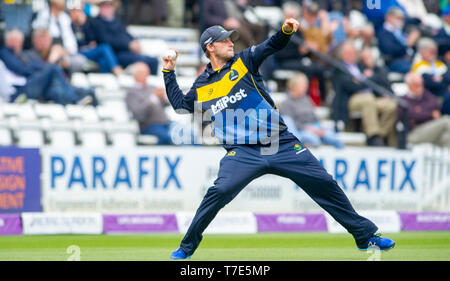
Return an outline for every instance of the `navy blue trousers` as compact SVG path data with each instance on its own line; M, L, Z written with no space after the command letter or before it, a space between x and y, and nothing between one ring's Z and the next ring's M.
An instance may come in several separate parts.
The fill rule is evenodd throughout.
M278 152L271 155L261 155L261 146L257 145L249 146L242 145L231 149L221 161L218 176L214 183L207 191L180 246L183 251L189 255L193 254L202 240L202 234L221 208L227 204L246 186L253 180L265 174L274 174L291 179L309 195L312 199L326 211L350 233L352 234L357 245L361 245L369 239L378 229L376 225L369 220L357 214L347 197L332 177L326 171L308 149L294 149L296 144L303 147L300 141L296 140L280 144Z

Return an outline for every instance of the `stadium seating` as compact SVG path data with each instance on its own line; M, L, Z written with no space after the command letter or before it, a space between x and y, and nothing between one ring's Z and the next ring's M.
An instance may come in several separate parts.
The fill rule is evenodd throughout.
M118 76L102 73L88 73L76 72L71 75L71 85L84 88L90 87L94 89L99 103L98 107L74 105L41 104L34 102L28 102L24 104L13 104L1 103L0 108L0 145L7 145L16 144L22 146L30 146L34 145L100 147L111 146L124 147L138 145L152 145L157 143L157 137L140 135L138 125L126 108L125 99L127 88L134 86L134 79L128 71ZM198 64L207 62L200 49L198 41L198 30L189 28L172 28L148 26L131 26L127 27L131 34L140 40L144 54L161 57L164 51L170 48L176 49L180 53L176 70L178 82L182 91L187 92L196 80ZM293 71L280 69L274 72L274 80L265 81L276 104L280 104L286 96L286 93L279 92L278 81L285 81L294 75ZM281 21L281 9L270 7L257 7L253 10L257 16L271 24L276 25ZM361 133L350 133L344 132L341 137L346 145L365 145L365 136ZM337 126L330 119L330 110L326 107L317 107L316 112L324 127L333 129ZM400 96L404 94L406 85L402 82L403 76L396 73L389 73L389 79L394 82L393 89ZM170 106L165 110L171 120L183 124L192 122L192 116L177 114ZM159 71L148 78L148 84L157 87L164 87L162 73ZM383 63L378 49L374 47L373 51L378 62ZM213 137L208 138L204 143L215 145L218 141ZM358 15L354 15L354 20L358 22Z

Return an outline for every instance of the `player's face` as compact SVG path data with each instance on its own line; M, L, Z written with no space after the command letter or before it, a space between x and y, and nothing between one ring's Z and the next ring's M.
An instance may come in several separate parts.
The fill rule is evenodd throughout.
M214 49L214 53L217 57L222 59L227 60L233 57L234 55L234 44L231 39L232 38L227 38L227 39L220 41L215 42L213 43Z

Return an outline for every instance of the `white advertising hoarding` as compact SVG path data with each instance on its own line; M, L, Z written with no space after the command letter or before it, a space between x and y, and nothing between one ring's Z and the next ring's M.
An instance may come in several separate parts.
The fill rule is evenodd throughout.
M99 213L84 213L80 214L72 213L46 213L26 212L21 214L24 234L97 234L101 234L103 231L103 224L102 215Z
M258 232L257 222L255 216L250 212L222 212L217 214L217 215L211 223L205 230L204 234L221 234L244 233L250 234ZM180 233L185 234L189 227L196 212L177 212L176 215L178 227Z
M124 150L109 148L101 150L70 150L46 148L42 150L43 165L42 180L43 211L66 212L136 213L195 211L204 195L216 178L221 158L227 153L223 148L217 147L183 146L156 146ZM349 148L341 150L330 148L314 149L312 152L343 189L356 209L399 209L410 210L415 209L420 198L420 190L423 177L421 158L410 151L402 151L386 148ZM253 181L230 203L225 207L223 211L278 212L300 212L322 210L301 189L288 179L273 175L266 175ZM235 176L240 176L238 167Z

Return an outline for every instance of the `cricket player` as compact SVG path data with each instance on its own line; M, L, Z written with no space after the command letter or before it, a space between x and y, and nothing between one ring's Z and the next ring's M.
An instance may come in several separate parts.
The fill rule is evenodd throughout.
M234 30L228 31L220 26L213 26L205 30L200 36L200 44L210 62L202 74L198 77L189 91L185 95L179 88L174 70L178 54L174 57L163 57L163 72L166 90L170 103L177 112L184 111L190 113L199 110L212 122L214 134L222 143L227 152L221 161L218 176L213 186L208 189L179 248L172 253L171 259L187 259L194 253L202 239L202 234L220 210L234 198L246 186L254 179L266 174L273 174L289 178L305 191L312 199L324 209L354 237L357 247L361 250L372 248L388 250L394 247L395 241L381 237L375 224L357 213L342 190L311 153L295 136L288 131L264 85L258 70L264 59L286 46L292 35L300 27L296 19L286 19L280 30L264 42L235 54L233 42L238 39L239 33Z

